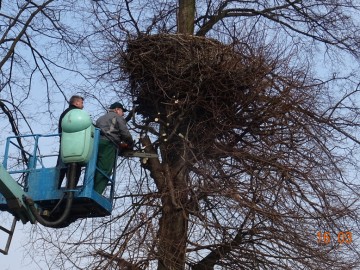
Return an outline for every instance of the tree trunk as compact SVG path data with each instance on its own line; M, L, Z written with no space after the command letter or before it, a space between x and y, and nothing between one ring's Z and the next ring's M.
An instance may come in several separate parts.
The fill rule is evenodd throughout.
M182 206L186 204L186 173L184 169L174 177L170 170L177 171L165 165L164 171L168 188L162 192L163 196L162 200L163 206L162 215L159 224L159 246L158 244L159 259L158 270L181 270L185 268L186 247L187 239L188 219L188 215Z
M158 270L181 270L185 269L186 242L187 226L187 221L182 211L176 210L170 207L166 210L168 211L163 211L163 214L160 220L159 251L158 250L160 257L158 265Z
M181 270L185 269L188 222L188 214L184 207L187 202L187 181L188 171L186 168L184 159L178 158L176 162L166 163L162 163L157 159L151 158L144 167L150 171L151 176L154 180L162 197L162 210L159 224L157 250L158 262L158 270ZM156 153L148 137L143 137L141 141L147 152L152 153Z
M194 32L194 28L195 8L195 0L179 0L178 23L177 21L178 27L178 33L187 34L192 35Z

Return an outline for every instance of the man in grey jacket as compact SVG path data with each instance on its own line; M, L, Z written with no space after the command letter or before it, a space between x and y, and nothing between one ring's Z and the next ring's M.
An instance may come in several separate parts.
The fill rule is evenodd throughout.
M133 145L133 139L126 125L126 122L123 116L126 110L121 103L115 102L110 107L108 112L96 120L96 126L101 129L97 161L97 166L105 175L98 171L96 171L94 181L94 190L101 194L102 194L107 185L112 172L112 169L117 157L117 148L121 147L123 149L125 148L132 149Z

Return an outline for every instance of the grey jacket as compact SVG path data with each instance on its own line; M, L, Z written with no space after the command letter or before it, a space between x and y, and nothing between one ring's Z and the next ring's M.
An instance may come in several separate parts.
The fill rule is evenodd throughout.
M131 135L129 132L128 128L127 128L125 119L114 112L111 112L111 111L106 114L98 118L96 122L96 126L101 129L102 133L105 133L105 135L101 135L101 139L105 139L113 141L115 144L119 145L121 141L131 145L133 144L133 140Z

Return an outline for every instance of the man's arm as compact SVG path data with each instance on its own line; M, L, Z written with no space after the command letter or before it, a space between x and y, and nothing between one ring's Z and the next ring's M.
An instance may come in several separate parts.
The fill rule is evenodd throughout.
M133 145L133 139L126 125L126 122L124 118L122 117L117 117L117 119L119 130L120 136L122 140L130 146L132 147Z

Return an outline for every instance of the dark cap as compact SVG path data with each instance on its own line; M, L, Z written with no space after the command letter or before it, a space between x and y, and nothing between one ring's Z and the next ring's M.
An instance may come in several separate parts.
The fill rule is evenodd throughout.
M116 102L112 104L111 103L110 109L121 108L124 112L128 111L128 110L124 108L124 107L121 103L117 102Z

